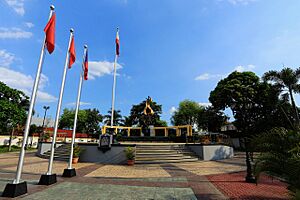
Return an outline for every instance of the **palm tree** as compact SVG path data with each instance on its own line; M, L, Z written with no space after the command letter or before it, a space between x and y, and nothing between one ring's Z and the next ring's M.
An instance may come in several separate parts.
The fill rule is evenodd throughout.
M293 107L297 125L299 125L299 117L297 108L294 100L293 93L299 93L300 91L300 86L298 83L300 76L300 68L294 70L290 68L284 68L280 71L278 71L272 70L265 73L262 78L265 81L272 81L274 84L274 86L279 87L282 91L287 90Z
M114 110L114 112L113 125L117 126L121 125L125 122L121 114L120 115L121 111L119 110ZM104 116L104 124L110 126L111 124L111 110L109 110L107 115Z

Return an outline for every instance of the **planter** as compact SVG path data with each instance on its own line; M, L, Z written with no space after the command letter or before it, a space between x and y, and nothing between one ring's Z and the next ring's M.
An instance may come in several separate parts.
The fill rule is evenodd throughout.
M127 160L127 164L130 166L133 166L135 161L133 160Z
M79 157L74 157L72 160L72 164L77 164L79 159Z

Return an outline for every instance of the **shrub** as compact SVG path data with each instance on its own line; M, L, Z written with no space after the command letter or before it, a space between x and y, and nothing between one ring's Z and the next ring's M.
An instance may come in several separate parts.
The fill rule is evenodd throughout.
M134 160L135 158L135 149L132 147L126 147L124 151L125 151L126 156L128 160Z

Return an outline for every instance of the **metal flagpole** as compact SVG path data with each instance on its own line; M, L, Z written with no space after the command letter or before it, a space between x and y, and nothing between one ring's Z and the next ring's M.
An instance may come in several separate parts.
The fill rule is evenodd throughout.
M75 139L77 123L78 112L79 110L80 102L82 87L83 78L84 68L84 61L87 50L87 45L84 45L84 51L82 67L82 72L80 74L80 78L78 90L78 93L76 105L75 115L73 129L72 137L71 148L70 156L68 165L68 169L72 169L73 149L74 150Z
M65 80L68 67L69 59L69 51L71 42L73 35L74 30L72 29L70 29L70 36L68 46L65 63L63 75L61 86L59 99L57 107L56 116L55 120L53 136L52 141L51 148L51 152L49 160L48 170L46 174L47 175L52 175L52 168L53 164L54 154L56 143L56 139L58 127L58 123L60 114L60 112L62 101L64 90Z
M41 72L42 70L42 66L44 58L45 52L45 48L46 36L45 36L43 41L43 45L41 50L40 57L37 70L33 88L31 96L30 105L27 118L24 135L22 145L22 147L20 151L19 159L17 169L16 176L13 182L13 184L19 184L20 182L22 171L24 160L26 144L30 127L31 120L36 99L37 89L38 91L38 86L40 79ZM50 12L49 19L50 19L54 11L55 8L52 4L50 7Z
M118 55L115 55L114 66L114 74L113 81L112 96L112 103L111 118L111 129L113 125L114 113L114 109L115 95L116 79L116 66Z

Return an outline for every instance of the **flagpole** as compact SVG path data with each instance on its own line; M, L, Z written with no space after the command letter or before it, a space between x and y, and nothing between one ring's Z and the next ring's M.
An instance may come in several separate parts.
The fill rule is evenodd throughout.
M82 89L83 77L84 70L84 66L82 66L82 70L80 74L80 79L78 89L78 93L76 105L75 115L73 129L71 145L70 157L69 158L68 168L64 170L63 177L71 177L76 175L76 173L75 169L72 168L72 163L73 155L75 140L77 124L78 114L80 103L81 93ZM84 45L83 63L81 64L83 65L85 57L87 50L87 45Z
M111 121L110 125L111 129L113 127L114 113L115 96L116 79L116 71L117 59L119 55L119 28L117 28L116 43L116 51L114 63L114 69L113 82L112 95L112 99L111 116Z
M112 96L112 103L111 118L111 129L113 126L114 115L114 111L115 95L116 79L116 67L118 55L115 55L114 66L114 70L113 81Z
M4 191L2 195L4 197L15 197L27 193L27 186L26 182L24 182L20 183L22 172L24 161L25 152L26 148L27 140L30 128L31 121L33 112L33 108L34 108L39 84L42 67L44 59L45 51L46 35L44 38L39 60L35 79L31 96L29 109L28 112L25 128L22 144L22 146L20 150L19 158L17 167L15 179L14 179L12 184L8 183L6 186ZM55 8L52 4L50 7L50 12L48 22L51 17L54 11Z
M18 165L17 170L16 177L13 183L17 184L20 183L20 180L23 166L26 144L30 127L31 120L36 99L37 89L38 91L38 86L40 79L45 52L45 46L46 36L45 36L43 41L43 45L41 50L39 62L35 80L31 96L30 106L29 108L28 115L26 123L24 135L23 139L22 146L20 153ZM50 7L50 12L49 19L50 19L55 8L52 4Z
M71 42L73 35L74 30L72 29L70 29L70 35L69 40L66 57L63 74L61 86L59 99L57 107L56 116L54 125L54 129L51 147L51 151L49 161L47 174L42 176L39 183L41 185L48 185L52 184L56 182L56 174L52 174L53 163L55 147L56 147L56 139L58 127L60 113L63 96L65 83L66 76L68 67L69 59L69 51ZM52 176L51 178L49 177Z

